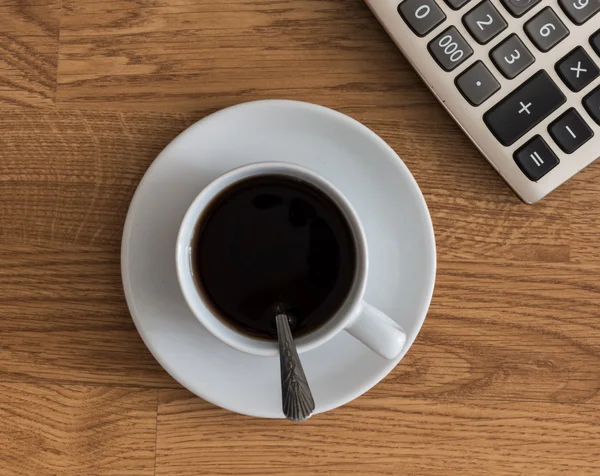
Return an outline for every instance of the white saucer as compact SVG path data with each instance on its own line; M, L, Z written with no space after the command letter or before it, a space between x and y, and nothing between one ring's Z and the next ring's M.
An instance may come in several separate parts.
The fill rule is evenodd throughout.
M344 332L318 348L302 354L302 362L316 402L316 413L327 411L350 402L374 386L390 372L408 350L422 326L431 300L435 278L435 243L431 219L421 192L409 171L393 150L369 129L345 115L319 106L293 101L258 101L239 105L218 112L191 126L166 147L147 171L133 198L126 221L122 245L122 274L126 298L137 329L153 355L172 377L192 392L212 403L236 412L259 417L282 418L278 359L251 356L232 349L209 334L188 309L178 286L175 265L175 242L179 225L189 204L209 182L229 170L252 162L279 161L295 163L314 170L335 185L351 202L364 226L369 247L370 265L366 299L399 323L407 334L407 343L401 355L393 361L384 360Z

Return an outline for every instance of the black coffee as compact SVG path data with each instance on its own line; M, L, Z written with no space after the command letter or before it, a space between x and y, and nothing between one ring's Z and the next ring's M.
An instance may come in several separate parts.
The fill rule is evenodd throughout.
M241 332L254 337L272 340L276 339L274 306L280 302L288 306L296 321L293 332L296 337L312 332L334 316L347 297L355 279L356 249L351 230L342 212L328 196L312 185L286 176L270 175L246 179L225 190L211 202L198 223L192 247L192 267L198 290L206 297L222 320Z

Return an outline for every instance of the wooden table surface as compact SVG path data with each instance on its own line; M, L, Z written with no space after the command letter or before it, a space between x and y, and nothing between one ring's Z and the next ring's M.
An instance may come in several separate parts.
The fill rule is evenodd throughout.
M0 475L393 475L600 474L600 165L593 165L534 207L521 203L452 122L391 42L361 0L0 0ZM319 103L343 112L371 127L399 153L423 190L435 225L439 263L436 291L422 332L406 357L382 383L352 403L301 425L238 416L207 403L182 388L158 365L140 339L129 316L121 287L119 255L121 233L130 198L147 167L166 144L191 123L224 106L263 98L288 98Z

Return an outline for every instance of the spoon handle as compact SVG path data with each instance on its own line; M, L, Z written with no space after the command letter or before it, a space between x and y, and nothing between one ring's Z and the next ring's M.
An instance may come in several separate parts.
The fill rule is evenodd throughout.
M279 313L276 317L276 322L280 353L281 382L282 388L282 408L285 416L290 420L299 422L307 420L312 414L315 408L315 403L299 358L292 335L289 323L288 316L284 313Z

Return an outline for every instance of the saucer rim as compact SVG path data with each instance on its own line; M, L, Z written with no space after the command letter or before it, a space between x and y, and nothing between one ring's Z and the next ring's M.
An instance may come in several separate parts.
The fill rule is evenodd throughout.
M410 349L422 328L432 301L437 271L437 254L435 236L431 215L422 192L407 166L393 149L378 135L362 123L338 111L323 106L300 101L281 99L269 99L245 102L227 107L208 115L188 127L175 137L154 159L139 182L130 203L124 225L121 243L121 268L123 289L132 320L142 340L155 359L170 376L182 386L201 398L217 406L233 412L255 417L279 419L283 417L278 411L260 412L249 411L242 406L236 407L219 403L194 386L194 390L190 389L180 376L178 370L168 362L154 344L149 331L143 326L134 302L128 259L129 255L127 245L134 226L134 212L140 204L142 186L151 179L153 169L157 167L160 160L181 142L208 123L216 121L222 116L240 109L268 107L297 108L307 110L327 116L348 126L365 135L380 147L382 152L389 156L399 173L407 179L406 184L410 189L410 193L415 197L421 218L425 220L423 239L428 242L427 251L430 263L429 270L423 273L427 284L423 289L423 299L419 308L418 316L413 317L417 330L415 335L407 339L403 351L394 359L387 361L380 371L372 374L370 379L356 385L352 392L348 392L327 404L323 404L316 408L315 414L327 412L351 402L371 389L383 380L398 364Z

